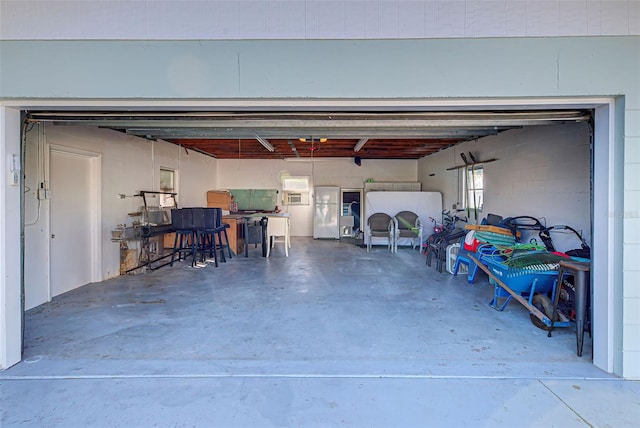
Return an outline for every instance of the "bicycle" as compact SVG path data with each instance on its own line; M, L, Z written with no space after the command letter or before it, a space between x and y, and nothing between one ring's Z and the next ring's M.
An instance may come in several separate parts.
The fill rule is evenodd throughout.
M442 267L445 261L446 255L446 248L453 242L464 238L467 232L464 228L455 227L459 221L466 222L469 220L465 217L459 217L457 213L451 214L451 212L443 210L442 215L443 218L441 226L434 219L430 218L434 223L434 233L428 238L423 247L423 251L426 256L426 264L431 267L431 259L435 253L437 264L436 268L438 272L442 272Z

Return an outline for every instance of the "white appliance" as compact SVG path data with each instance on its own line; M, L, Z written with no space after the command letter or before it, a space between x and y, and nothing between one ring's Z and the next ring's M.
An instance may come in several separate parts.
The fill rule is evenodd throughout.
M335 239L340 239L340 187L319 186L314 188L314 215L313 238L316 239L322 238Z

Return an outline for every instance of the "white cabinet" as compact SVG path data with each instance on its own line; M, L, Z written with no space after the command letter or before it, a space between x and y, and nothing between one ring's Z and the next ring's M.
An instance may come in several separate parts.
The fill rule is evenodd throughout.
M365 191L421 191L421 182L365 182L364 187Z

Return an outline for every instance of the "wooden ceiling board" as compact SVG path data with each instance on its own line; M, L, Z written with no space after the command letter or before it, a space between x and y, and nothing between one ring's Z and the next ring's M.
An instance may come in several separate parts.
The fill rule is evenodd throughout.
M275 150L271 152L255 139L172 139L167 141L189 149L193 149L220 159L280 159L294 157L308 158L312 157L354 157L358 156L364 159L418 159L449 147L466 140L456 139L412 139L370 139L357 153L353 150L359 140L355 139L330 139L325 142L304 142L294 139L268 140Z

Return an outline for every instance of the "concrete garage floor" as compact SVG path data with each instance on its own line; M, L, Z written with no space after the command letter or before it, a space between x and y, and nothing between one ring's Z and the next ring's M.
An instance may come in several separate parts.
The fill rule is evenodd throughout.
M402 247L396 255L376 246L371 252L344 242L294 238L289 258L285 258L281 243L269 259L261 258L259 249L252 249L249 258L236 257L219 267L191 268L184 262L139 276L127 276L85 286L27 312L24 361L0 374L1 426L140 426L226 426L246 427L291 426L511 426L636 426L640 416L640 383L613 378L591 365L591 342L587 335L582 359L576 356L574 329L558 329L551 338L531 324L526 309L514 301L501 313L488 307L493 290L483 275L470 287L463 276L456 278L426 266L424 256Z

